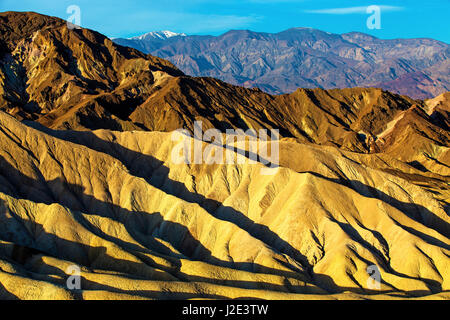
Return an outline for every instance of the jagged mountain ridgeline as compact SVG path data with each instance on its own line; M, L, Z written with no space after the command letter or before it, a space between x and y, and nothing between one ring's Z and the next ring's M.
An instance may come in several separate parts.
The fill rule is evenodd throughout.
M271 95L257 89L238 87L213 78L191 78L165 60L116 44L97 32L85 29L68 29L64 20L34 13L0 12L0 299L237 299L450 299L449 134L450 93L420 101L376 88L332 89L298 89L291 94ZM188 137L200 120L204 131L215 128L225 133L227 129L279 129L279 166L263 175L268 163L253 161L249 143L244 145L245 150ZM199 145L201 154L223 152L243 161L187 163L173 161L173 150L180 145L173 132L184 128L188 143ZM72 288L67 285L75 266L80 273L80 287ZM373 271L380 275L374 286Z
M117 38L113 39L116 43L134 48L167 59L189 75L215 77L230 83L250 87L257 87L271 94L291 93L299 87L314 88L380 87L387 90L419 99L430 98L450 90L450 49L449 44L431 39L380 39L364 33L354 32L343 34L334 34L310 28L293 28L274 34L240 30L233 30L219 36L188 36L184 34L169 33L170 37L153 32L141 36L128 39Z

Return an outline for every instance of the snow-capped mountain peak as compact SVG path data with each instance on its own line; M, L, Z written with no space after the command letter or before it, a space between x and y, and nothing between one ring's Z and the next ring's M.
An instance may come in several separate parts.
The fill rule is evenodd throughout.
M166 39L178 36L188 36L184 33L177 33L165 30L166 31L155 31L144 34L143 35L131 38L133 40L138 40L157 39L166 40Z

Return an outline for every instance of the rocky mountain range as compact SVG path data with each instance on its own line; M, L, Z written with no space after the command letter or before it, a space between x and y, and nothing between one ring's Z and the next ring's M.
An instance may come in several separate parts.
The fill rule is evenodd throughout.
M0 299L234 299L449 299L450 283L450 187L450 135L449 131L450 93L444 93L432 99L417 100L377 88L325 89L297 89L289 94L271 95L259 89L239 87L214 78L190 77L166 60L118 44L90 29L68 29L64 20L35 13L0 12ZM195 132L195 121L202 121L204 131L211 129L279 129L279 164L268 176L260 173L268 166L263 160L251 161L251 152L262 153L245 143L241 150L233 145L188 138L189 144L198 144L207 159L217 153L231 153L234 163L175 163L171 156L178 143L173 131ZM69 289L67 282L75 265L80 271L81 287ZM378 270L380 280L373 287L369 271Z
M244 30L233 30L219 36L177 36L163 39L156 37L124 39L113 39L116 43L134 48L171 61L182 71L192 76L203 76L214 77L232 84L250 87L257 87L271 94L291 93L298 88L320 88L377 87L418 99L430 98L450 90L450 49L449 44L430 39L400 39L384 40L366 34L355 32L343 34L334 34L309 28L293 28L276 34L255 32Z

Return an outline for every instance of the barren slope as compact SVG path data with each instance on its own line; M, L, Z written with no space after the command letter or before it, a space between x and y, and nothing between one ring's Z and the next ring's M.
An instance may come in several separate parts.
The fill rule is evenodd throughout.
M286 140L281 145L281 166L274 175L261 175L262 164L208 165L175 165L170 160L170 153L175 143L169 133L95 131L91 132L49 131L45 133L21 124L6 114L0 113L0 186L1 292L8 297L29 298L230 298L244 297L261 298L356 298L371 294L372 298L441 295L449 289L449 220L445 202L438 199L434 193L401 177L402 174L422 177L422 184L448 183L448 179L441 176L430 177L420 171L389 158L345 152L332 147L314 147ZM82 291L69 292L65 287L67 267L73 263L82 266ZM381 291L367 289L367 267L374 264L380 268L383 280ZM382 167L386 164L398 174L387 173ZM292 151L305 157L291 158Z
M102 35L86 29L68 30L65 21L32 13L10 13L0 13L0 298L79 299L269 298L274 299L449 298L450 219L449 214L449 94L424 101L414 100L378 89L299 89L291 94L276 96L227 84L216 79L188 77L164 60L116 45ZM171 153L178 144L171 131L182 128L193 131L195 121L203 121L203 129L280 129L280 168L265 176L261 170L269 170L262 163L208 164L174 164ZM82 268L82 290L67 290L68 267L75 264ZM369 288L367 267L377 265L383 278L380 290ZM217 153L226 151L242 160L252 152L232 152L229 146L215 146L202 142L202 148Z
M224 131L230 128L252 129L277 128L283 137L295 137L301 142L332 145L359 152L380 151L373 145L376 135L403 111L415 107L423 109L425 103L377 89L344 89L340 90L300 89L289 95L271 96L260 91L233 86L212 78L194 78L185 76L167 61L127 48L116 45L104 36L87 29L69 30L63 20L32 13L9 13L0 13L0 32L2 36L0 75L0 109L20 119L35 120L50 128L86 130L93 129L169 131L181 128L192 130L194 120L203 120L205 129L214 127ZM445 144L439 138L436 143Z

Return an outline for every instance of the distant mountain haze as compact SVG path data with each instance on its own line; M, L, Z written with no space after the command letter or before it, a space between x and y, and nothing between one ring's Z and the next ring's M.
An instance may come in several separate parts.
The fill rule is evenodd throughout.
M317 88L378 87L418 99L430 98L450 90L449 44L431 39L403 39L383 40L363 33L353 32L340 35L309 28L293 28L279 33L266 33L243 30L233 30L219 36L187 36L183 34L170 33L170 37L149 34L129 39L112 39L117 43L169 60L188 75L214 77L233 84L248 87L257 87L271 94L291 93L298 88Z

